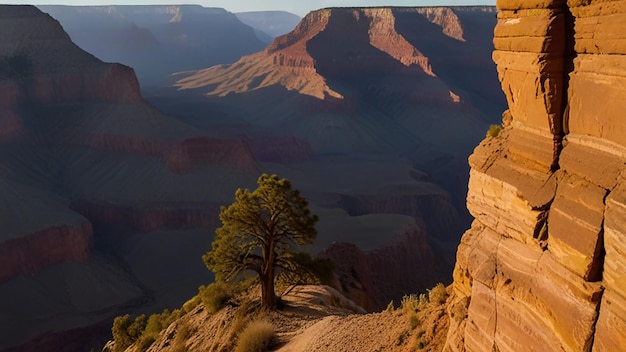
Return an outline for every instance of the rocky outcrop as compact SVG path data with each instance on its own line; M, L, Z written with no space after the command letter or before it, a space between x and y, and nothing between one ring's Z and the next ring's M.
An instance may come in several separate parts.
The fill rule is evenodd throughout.
M137 103L142 101L137 80L131 68L118 64L105 64L73 44L58 22L33 7L23 6L4 6L0 20L0 67L0 91L3 98L0 98L0 107L14 107L19 104L36 101L42 104L67 103L79 101L98 101L128 103Z
M404 234L394 243L369 251L363 251L353 244L342 242L333 243L329 248L323 251L321 255L332 259L335 265L335 271L339 285L343 294L356 303L369 311L379 311L385 308L391 299L398 303L403 296L415 292L421 292L435 285L442 274L442 265L437 260L431 248L428 244L426 233L423 227L414 223L404 230Z
M622 107L617 101L625 95L626 57L625 35L618 24L626 20L626 1L554 1L499 1L498 23L494 32L494 58L509 107L503 118L505 129L496 137L487 137L475 150L470 159L471 168L467 206L475 219L471 229L466 232L458 249L454 280L455 301L449 310L451 321L446 351L613 351L622 349L626 341L625 326L626 291L623 286L626 258L624 242L626 211L623 194L626 148Z
M290 90L294 90L323 99L326 95L336 98L341 98L340 94L330 89L315 69L315 59L307 52L307 42L324 30L330 18L331 12L327 10L320 10L308 14L293 31L275 39L273 43L262 52L244 57L234 64L217 66L187 74L176 83L180 89L194 89L209 86L214 86L208 93L222 96L232 92L238 93L278 84ZM244 67L246 74L236 74Z

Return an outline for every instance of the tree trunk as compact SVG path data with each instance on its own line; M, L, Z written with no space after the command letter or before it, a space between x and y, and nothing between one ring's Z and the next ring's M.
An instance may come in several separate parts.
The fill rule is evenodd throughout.
M274 245L273 238L270 238L269 245L267 250L265 254L265 261L263 270L263 274L260 276L262 288L262 308L267 309L273 309L276 307L277 301L275 293L274 283L275 269L275 260Z
M274 278L272 274L270 279L269 275L264 275L261 277L262 295L262 309L272 309L276 307L276 297L274 289Z

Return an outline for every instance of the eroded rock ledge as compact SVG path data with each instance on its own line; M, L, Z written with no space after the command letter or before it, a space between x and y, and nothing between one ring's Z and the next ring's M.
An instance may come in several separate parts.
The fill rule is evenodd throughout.
M498 137L485 139L470 158L471 171L467 204L475 220L471 229L466 232L458 249L454 280L455 301L449 310L451 321L446 351L617 351L626 346L626 189L625 175L626 143L623 98L626 94L626 33L622 30L626 19L626 1L498 0L499 12L494 41L494 58L509 106L504 115L505 128Z

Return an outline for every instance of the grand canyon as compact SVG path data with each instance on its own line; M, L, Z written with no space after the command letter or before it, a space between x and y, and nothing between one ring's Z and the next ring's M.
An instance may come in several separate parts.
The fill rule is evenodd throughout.
M237 187L252 188L262 172L288 177L309 201L310 209L319 216L317 241L309 251L334 261L334 287L302 287L285 296L285 303L301 311L272 312L267 318L279 327L273 350L290 351L322 350L545 351L618 351L626 342L626 291L624 282L624 149L621 98L625 97L624 76L626 1L498 0L497 6L328 8L311 12L298 21L287 13L236 13L198 6L0 6L0 272L0 351L78 351L102 348L110 336L114 316L150 314L180 307L214 278L200 259L210 248L221 206L231 204ZM212 315L200 303L161 332L147 350L232 350L234 341L221 327L241 314L241 300ZM416 325L391 304L427 291L432 304L418 312ZM446 298L437 297L436 283L447 284Z

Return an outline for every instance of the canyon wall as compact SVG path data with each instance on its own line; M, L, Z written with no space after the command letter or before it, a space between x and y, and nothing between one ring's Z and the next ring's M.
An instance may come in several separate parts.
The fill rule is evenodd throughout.
M618 351L626 345L626 241L626 186L625 177L626 145L623 99L626 94L626 33L622 30L626 19L626 1L587 0L579 1L537 0L530 1L498 0L498 22L494 32L494 59L509 106L503 117L504 128L497 137L487 137L475 150L469 161L471 167L467 205L475 219L458 248L453 287L455 299L449 309L451 324L446 347L448 351Z

